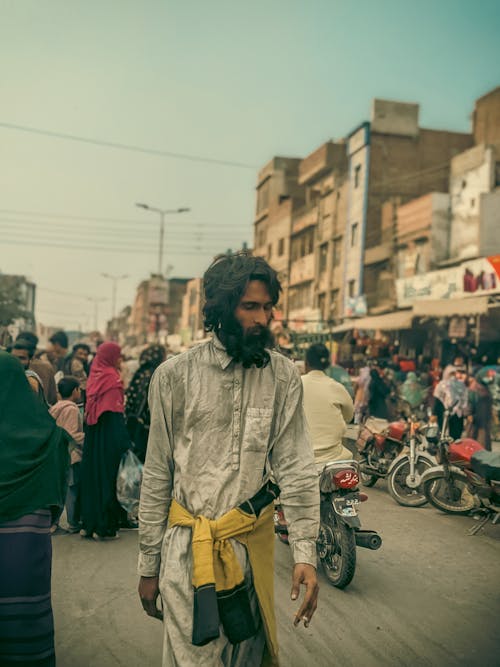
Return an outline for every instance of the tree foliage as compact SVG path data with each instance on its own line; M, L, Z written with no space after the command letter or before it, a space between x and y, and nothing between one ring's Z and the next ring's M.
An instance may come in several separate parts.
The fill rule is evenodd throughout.
M12 323L15 319L25 317L30 314L26 312L21 286L21 282L19 278L15 276L10 276L0 275L0 325L7 326Z

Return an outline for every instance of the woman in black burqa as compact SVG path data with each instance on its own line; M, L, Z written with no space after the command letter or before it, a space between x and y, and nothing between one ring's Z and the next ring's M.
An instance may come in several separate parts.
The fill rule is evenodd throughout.
M150 415L148 403L148 395L149 387L154 371L166 359L166 350L162 345L154 344L146 348L140 355L139 368L135 373L126 392L125 412L127 427L130 438L134 444L134 451L143 464L145 460L150 422Z

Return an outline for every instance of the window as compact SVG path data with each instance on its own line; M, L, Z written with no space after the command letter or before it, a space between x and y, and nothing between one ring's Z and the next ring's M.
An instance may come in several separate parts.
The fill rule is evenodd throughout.
M348 295L350 298L354 298L356 294L355 295L356 287L356 281L353 279L348 281Z
M338 316L339 312L339 289L336 289L331 291L330 298L330 313Z
M328 245L329 244L324 244L320 247L319 256L319 270L320 274L326 272L327 267Z
M289 294L289 304L290 310L302 309L310 306L311 302L311 284L309 283L304 285L301 285L295 288L291 288Z
M333 267L336 267L340 265L341 261L341 243L339 240L335 240L333 244Z
M475 198L471 198L470 203L470 207L473 209L475 206Z
M354 187L357 189L360 183L360 179L361 165L356 165L354 169Z
M267 253L268 259L271 259L272 255L272 243L269 243L268 246Z
M322 320L326 320L328 319L326 311L326 295L321 293L318 297L318 309L320 310L321 318Z
M257 212L259 213L263 210L268 208L269 204L269 193L270 181L268 180L260 186L257 192Z
M256 232L256 247L261 247L265 244L266 240L266 231L264 225L263 226L262 224L257 227Z
M358 241L358 230L359 226L358 223L353 223L351 227L351 247L353 247L357 245Z
M285 240L284 238L280 238L278 244L278 256L280 256L280 257L284 255L284 246Z

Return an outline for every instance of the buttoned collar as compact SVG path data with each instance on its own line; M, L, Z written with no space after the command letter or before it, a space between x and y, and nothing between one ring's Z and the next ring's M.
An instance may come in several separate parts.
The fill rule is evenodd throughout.
M229 366L233 359L227 352L225 347L218 337L214 333L212 340L212 345L216 356L222 369L225 370Z

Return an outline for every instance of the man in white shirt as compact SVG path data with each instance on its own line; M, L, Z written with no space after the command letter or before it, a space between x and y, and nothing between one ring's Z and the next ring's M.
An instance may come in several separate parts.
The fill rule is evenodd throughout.
M346 424L352 420L354 409L352 399L343 385L327 376L325 371L330 365L330 357L328 349L322 344L314 344L309 347L306 354L306 375L302 376L302 380L304 392L304 408L309 427L316 465L321 466L325 463L333 460L352 459L352 453L342 445L342 439L346 431Z

